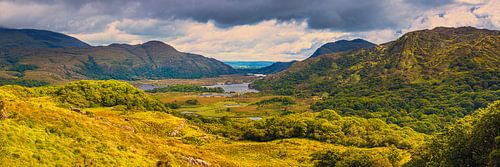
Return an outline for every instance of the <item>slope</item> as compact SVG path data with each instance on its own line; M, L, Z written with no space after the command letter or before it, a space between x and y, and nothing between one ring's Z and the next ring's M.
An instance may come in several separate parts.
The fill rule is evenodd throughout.
M350 51L362 48L371 48L376 46L376 44L374 44L365 40L361 39L356 39L352 40L341 40L324 44L313 53L310 57L315 57L326 54L330 54L338 52L343 52Z
M207 133L208 130L196 125L195 121L191 121L171 115L169 109L162 109L155 99L141 91L124 82L112 81L77 81L62 86L31 88L27 88L16 86L6 86L0 87L0 158L2 165L11 166L150 166L158 165L169 166L254 166L258 164L262 166L312 166L309 155L322 150L341 150L360 151L369 155L377 155L374 159L388 161L388 153L395 149L387 147L367 148L350 147L303 139L287 139L265 142L258 142L234 140L221 136ZM396 156L408 157L407 152L398 150ZM385 130L403 132L409 131L395 128ZM399 137L410 141L414 135ZM358 125L350 125L354 130ZM386 133L381 130L371 132ZM399 163L400 159L396 159L394 163ZM399 139L390 139L397 142Z
M122 79L126 80L143 79L180 78L190 78L211 77L226 74L236 73L234 69L217 60L194 54L180 52L171 46L159 41L152 41L137 45L117 44L93 47L83 43L79 43L77 39L61 34L48 31L38 30L1 29L0 32L0 46L2 47L0 55L0 78L27 80L38 80L52 82L64 82L68 80L87 79Z
M27 48L57 48L80 47L88 47L91 46L73 37L68 36L64 34L49 31L32 29L17 29L1 28L0 26L0 49L3 50L10 48L22 47Z
M318 96L322 98L311 108L318 110L329 108L336 109L346 115L360 115L366 117L377 117L386 118L388 122L396 123L402 126L409 126L421 132L431 132L441 128L458 117L462 117L481 107L485 107L487 103L500 99L498 88L500 77L500 31L471 28L473 27L449 28L438 27L432 30L424 30L407 33L395 41L372 48L320 56L296 63L286 71L255 82L252 86L257 89L270 91L281 94L292 94L304 96ZM436 124L429 124L421 120L428 120ZM453 110L448 109L455 106Z

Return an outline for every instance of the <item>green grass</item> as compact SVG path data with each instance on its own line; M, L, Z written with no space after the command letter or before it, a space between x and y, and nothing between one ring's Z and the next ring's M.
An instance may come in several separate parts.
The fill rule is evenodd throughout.
M154 166L158 161L167 162L173 166L189 166L189 158L200 159L214 166L313 166L309 155L319 151L335 149L340 150L350 149L383 152L390 148L386 147L374 148L359 148L332 144L313 140L293 138L266 142L255 142L229 138L218 135L207 133L207 129L183 118L177 117L165 112L149 111L139 108L129 108L125 105L118 105L107 107L84 107L78 112L71 110L66 103L49 93L44 95L44 89L52 90L58 87L26 88L14 86L2 86L0 90L0 113L8 117L0 119L0 166L83 166L87 165L104 166ZM215 107L223 108L225 104L241 104L241 107L231 107L232 109L249 107L256 102L272 97L236 97L234 98L221 98L211 105L206 105L208 99L200 100L201 106L188 106L206 115L219 116L226 116L233 112L211 113ZM242 110L243 115L250 115L256 112ZM409 154L404 151L400 155L409 159ZM250 120L236 121L244 123ZM181 96L192 96L187 93Z

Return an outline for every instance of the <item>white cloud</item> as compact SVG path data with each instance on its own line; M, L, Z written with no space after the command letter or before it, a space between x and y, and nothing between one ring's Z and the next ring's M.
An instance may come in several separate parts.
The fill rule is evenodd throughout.
M93 33L70 34L68 34L86 42L88 42L94 45L105 45L113 43L121 43L136 44L143 43L145 39L141 36L137 35L129 34L118 29L117 26L120 22L121 21L114 21L108 25L105 31Z
M294 21L288 22L278 22L275 20L267 20L254 25L248 25L236 26L224 29L216 27L213 22L203 23L193 23L183 26L183 34L170 38L167 42L182 50L197 53L224 60L263 60L286 61L293 59L302 59L310 55L321 44L338 39L349 34L348 33L334 32L323 30L309 30L305 22L298 22Z
M444 7L431 10L421 15L411 22L408 28L404 29L404 33L405 32L413 31L423 29L428 29L440 26L453 27L468 26L472 26L481 28L496 29L500 29L500 4L498 0L483 1L477 0L461 0L462 3L453 4L445 6Z

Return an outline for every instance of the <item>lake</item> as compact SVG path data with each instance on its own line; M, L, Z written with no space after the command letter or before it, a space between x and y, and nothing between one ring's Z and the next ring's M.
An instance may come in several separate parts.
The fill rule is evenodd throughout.
M239 84L219 84L207 86L204 87L208 87L212 88L215 87L219 87L223 88L226 93L232 92L239 93L260 92L257 90L249 88L249 83L243 83ZM157 86L149 84L143 84L136 86L140 89L145 91L150 90L161 87L162 86Z
M249 88L249 83L242 83L240 84L219 84L208 86L205 87L219 87L223 88L225 92L245 93L254 92L260 92L257 90Z

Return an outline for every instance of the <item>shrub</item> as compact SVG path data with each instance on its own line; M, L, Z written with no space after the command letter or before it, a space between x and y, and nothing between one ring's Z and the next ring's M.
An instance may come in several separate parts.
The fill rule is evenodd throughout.
M109 80L110 81L81 81L69 83L66 85L58 88L53 95L59 98L61 102L80 107L94 107L99 106L108 107L120 105L123 105L130 109L134 108L159 111L167 111L166 107L159 101L149 96L142 91L125 82Z
M295 100L293 98L289 97L276 97L274 98L268 99L260 101L254 104L261 106L268 104L279 103L282 105L286 105L284 106L296 104Z
M186 100L185 103L189 105L199 105L200 104L198 100L196 99L188 99L190 100Z

